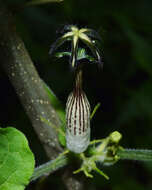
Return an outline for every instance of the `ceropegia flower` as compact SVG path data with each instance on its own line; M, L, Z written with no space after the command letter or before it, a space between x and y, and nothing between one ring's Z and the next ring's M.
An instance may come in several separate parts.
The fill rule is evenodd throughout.
M79 28L73 25L68 25L70 26L66 26L63 31L64 33L61 37L60 36L52 46L49 53L52 54L53 50L54 51L65 42L70 40L71 42L71 50L70 63L73 68L76 66L77 60L77 56L79 45L79 41L81 40L91 51L95 59L94 61L100 63L98 64L102 64L101 60L100 51L98 50L96 40L100 40L100 36L93 30L88 28L83 28L79 29Z
M82 89L82 72L81 70L77 72L76 78L76 82L74 90L71 92L68 98L66 105L66 144L68 149L73 152L78 153L84 152L87 148L89 144L90 140L90 105L86 96L83 90Z

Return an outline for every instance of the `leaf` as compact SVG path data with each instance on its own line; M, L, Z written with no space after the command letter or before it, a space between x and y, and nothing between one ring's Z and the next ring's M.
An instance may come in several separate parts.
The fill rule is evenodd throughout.
M61 130L62 130L63 134L61 133L58 134L58 139L59 139L59 141L61 143L61 145L65 147L66 146L66 138L65 138L65 126L63 125L61 126ZM64 135L63 134L64 134Z
M26 138L23 133L22 133L16 129L11 127L6 127L8 128L0 128L0 190L23 190L28 183L33 173L34 169L35 162L33 154L30 149L28 145L28 142Z
M65 125L64 124L59 127L59 128L49 121L43 117L42 116L40 117L41 121L45 122L47 125L51 126L55 129L58 134L59 141L61 144L61 145L65 146L66 145L65 134Z
M44 87L47 93L50 100L51 104L55 109L61 121L64 123L66 122L65 119L65 112L63 107L61 103L58 99L54 93L47 84L43 81Z
M45 4L49 3L58 2L56 3L61 2L64 0L32 0L28 2L27 1L26 6L37 5Z
M66 145L65 136L65 122L66 124L65 115L65 111L62 105L54 93L47 84L43 81L44 87L47 93L49 98L52 105L55 109L59 117L62 122L62 124L58 132L58 137L59 141L63 147L64 146ZM43 118L40 119L44 120L44 123L45 121L48 125L53 126L53 124L49 124L51 123ZM57 130L58 128L54 126Z

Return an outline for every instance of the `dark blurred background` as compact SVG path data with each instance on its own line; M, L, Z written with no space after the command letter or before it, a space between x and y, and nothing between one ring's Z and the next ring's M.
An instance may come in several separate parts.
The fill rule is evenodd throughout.
M104 65L103 70L99 70L96 64L88 65L85 67L84 78L84 88L92 108L99 102L101 102L101 107L97 112L91 123L92 135L92 139L102 138L108 135L111 131L117 130L122 133L123 137L121 143L122 147L131 148L152 149L152 34L152 0L143 0L126 1L100 0L65 0L61 3L55 3L23 8L19 8L27 1L15 0L6 0L11 8L17 8L16 21L17 30L24 42L41 77L53 90L64 106L68 95L72 89L73 81L72 73L70 71L69 60L65 58L61 59L57 59L48 55L51 44L59 37L59 33L66 24L74 24L80 27L87 27L95 29L100 35L102 39L101 46ZM152 163L146 163L131 161L120 161L112 167L103 167L104 172L109 175L110 180L106 181L102 176L95 174L95 178L86 180L89 185L88 190L127 190L131 189L146 190L152 190ZM0 98L0 124L2 127L11 126L18 128L25 133L30 143L30 145L36 157L37 164L43 163L47 159L43 150L19 101L13 88L4 72L0 69L0 85L1 89ZM61 181L57 174L50 176L45 185L45 190L52 188L60 189L64 189ZM27 189L32 190L36 189L36 183L32 183Z

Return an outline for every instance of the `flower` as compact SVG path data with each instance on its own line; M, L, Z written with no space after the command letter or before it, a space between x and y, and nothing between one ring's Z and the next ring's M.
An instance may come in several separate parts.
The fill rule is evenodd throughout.
M88 100L83 90L82 89L82 71L79 71L76 76L76 82L74 90L71 92L68 98L66 105L66 140L67 148L71 151L76 153L80 153L85 151L87 148L90 142L90 105Z
M63 31L64 34L59 38L56 41L52 46L49 52L49 54L52 54L53 50L54 51L65 42L70 40L71 42L71 50L70 59L70 63L73 69L76 65L78 57L79 43L80 40L90 49L95 59L93 60L101 65L102 65L101 57L100 52L97 46L96 40L100 40L100 35L99 37L98 33L91 29L87 28L83 28L79 29L79 28L73 25L69 25L65 27ZM65 54L66 56L68 52L64 52Z

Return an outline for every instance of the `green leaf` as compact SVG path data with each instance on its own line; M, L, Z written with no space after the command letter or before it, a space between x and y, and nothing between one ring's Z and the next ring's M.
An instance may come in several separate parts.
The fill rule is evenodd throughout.
M66 145L65 131L65 126L63 125L62 124L61 129L63 133L59 133L58 136L59 141L61 144L61 145L65 147ZM64 135L63 136L63 134L64 134Z
M37 5L45 4L49 3L58 2L56 3L61 2L64 0L32 0L28 2L27 1L26 6Z
M54 93L47 84L43 81L44 87L47 93L50 100L51 104L55 109L61 121L65 124L66 120L65 122L65 112L63 107L61 103L58 99Z
M65 136L65 122L66 124L65 115L65 111L63 107L60 102L56 96L47 84L43 81L44 87L47 93L49 98L52 105L55 109L59 117L62 122L62 127L61 125L60 130L58 130L58 138L61 145L65 147L66 143ZM49 123L52 127L53 125L54 124L50 124L51 123L46 120L44 119L46 118L41 118L44 122L48 123L49 126ZM58 128L54 126L56 130L57 129L59 129Z
M59 128L49 121L43 117L42 116L40 117L41 121L42 121L49 125L50 126L51 126L55 129L58 134L58 138L60 143L61 143L61 145L65 146L66 145L65 132L65 125L64 124L59 127Z
M28 142L26 138L23 133L22 133L16 129L11 127L6 127L8 128L0 128L0 190L23 190L27 184L28 184L33 173L34 169L35 162L33 154L30 149L28 145Z

